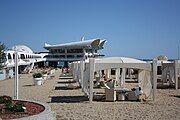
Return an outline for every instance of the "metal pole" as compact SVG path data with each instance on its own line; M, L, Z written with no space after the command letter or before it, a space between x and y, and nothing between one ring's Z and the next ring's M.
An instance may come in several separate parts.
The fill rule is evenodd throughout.
M19 97L18 93L19 89L18 91L19 86L18 73L18 52L15 46L15 65L14 63L15 67L15 74L14 87L14 99L18 99L18 95Z

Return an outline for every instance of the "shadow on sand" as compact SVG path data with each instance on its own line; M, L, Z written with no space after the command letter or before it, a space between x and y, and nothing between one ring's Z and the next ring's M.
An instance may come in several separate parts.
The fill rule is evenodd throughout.
M76 83L76 81L58 81L57 84L65 84Z
M29 84L27 85L23 85L23 87L27 87L36 86L33 84Z
M175 86L165 85L157 84L157 89L175 89Z
M180 98L180 95L169 95L172 97Z
M53 96L51 99L51 103L78 103L86 101L88 101L88 97L84 96Z
M80 87L69 87L61 86L57 86L56 85L55 90L73 90L80 89Z

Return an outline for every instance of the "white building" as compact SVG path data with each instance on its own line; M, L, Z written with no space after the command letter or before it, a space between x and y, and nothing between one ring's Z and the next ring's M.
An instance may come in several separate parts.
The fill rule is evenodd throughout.
M54 64L54 66L57 66L59 61L62 62L64 62L64 66L67 66L67 63L70 62L75 61L84 60L91 57L105 56L103 55L98 53L98 49L99 50L103 49L104 45L106 42L106 40L101 39L97 38L96 39L86 40L84 40L76 42L67 43L63 44L59 44L55 45L45 44L44 48L48 50L49 50L49 54L46 57L48 62L52 64Z
M33 51L28 47L24 45L15 45L17 46L13 46L12 48L5 51L6 56L6 60L5 65L6 65L5 69L0 71L0 80L3 80L7 78L11 78L14 77L15 58L15 48L18 53L18 58L19 72L26 73L30 72L33 68L35 63L42 62L42 61L46 61L47 60L43 57L49 53L33 53Z

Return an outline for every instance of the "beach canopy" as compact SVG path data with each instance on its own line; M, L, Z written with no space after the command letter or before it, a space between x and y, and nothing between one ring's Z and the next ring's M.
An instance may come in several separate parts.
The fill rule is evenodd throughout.
M145 63L147 62L143 61L137 59L126 57L107 57L109 58L105 58L97 59L99 58L95 59L97 62L106 63Z
M137 59L125 57L110 57L108 58L91 58L90 57L89 62L84 62L82 61L79 69L81 74L79 78L80 78L80 84L82 85L83 91L85 94L89 95L90 102L91 100L92 102L93 90L93 86L94 72L97 72L102 70L106 70L115 69L117 70L121 68L125 71L127 68L138 69L139 71L138 79L139 83L139 86L142 88L143 92L148 98L151 93L152 89L151 74L152 71L151 64ZM126 72L122 72L121 75L121 76L125 76L120 78L121 83L125 83L125 77ZM83 69L80 68L82 67Z
M141 69L149 71L151 71L151 65L148 63L147 62L132 58L124 57L111 57L107 58L95 59L95 65L96 63L95 71L108 69L115 68L128 68Z

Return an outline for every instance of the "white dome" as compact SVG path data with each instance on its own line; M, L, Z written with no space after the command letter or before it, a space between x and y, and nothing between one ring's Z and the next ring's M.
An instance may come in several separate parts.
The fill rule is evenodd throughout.
M24 45L17 45L15 46L14 46L13 45L12 50L16 50L15 49L16 46L16 49L19 53L20 52L33 53L33 51L28 47Z

